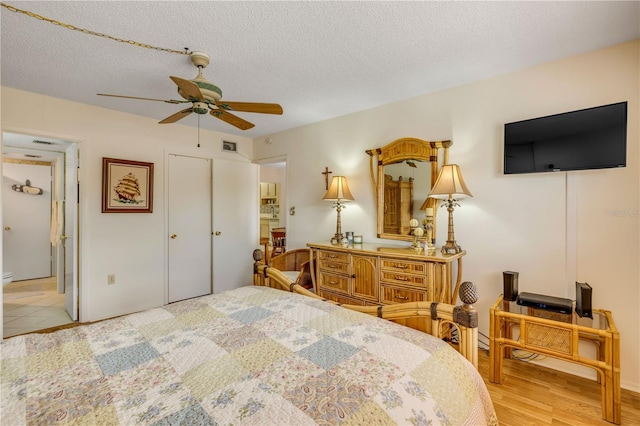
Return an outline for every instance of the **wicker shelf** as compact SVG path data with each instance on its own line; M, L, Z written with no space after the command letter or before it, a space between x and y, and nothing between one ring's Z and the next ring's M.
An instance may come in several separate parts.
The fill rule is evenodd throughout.
M520 306L513 302L504 301L502 295L490 310L490 367L489 376L491 383L502 383L502 367L504 358L510 358L512 349L520 349L571 362L595 369L598 374L598 381L601 385L602 395L602 415L607 421L620 424L621 415L620 398L620 376L619 335L610 311L593 309L593 319L578 317L576 313L562 314ZM593 343L596 348L596 359L583 356L580 352L579 341Z

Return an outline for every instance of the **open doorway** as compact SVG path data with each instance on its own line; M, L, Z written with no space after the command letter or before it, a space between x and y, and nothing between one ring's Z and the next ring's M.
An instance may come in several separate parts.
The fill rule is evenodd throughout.
M256 161L260 166L259 174L260 180L260 198L259 203L260 239L259 243L265 256L266 261L277 251L281 252L286 250L286 237L273 240L274 231L279 235L286 231L288 215L287 184L287 164L286 157L277 157ZM284 241L284 246L278 247L279 242Z
M77 234L78 224L77 143L46 137L6 132L2 132L2 143L3 273L3 336L7 337L71 323L78 319Z

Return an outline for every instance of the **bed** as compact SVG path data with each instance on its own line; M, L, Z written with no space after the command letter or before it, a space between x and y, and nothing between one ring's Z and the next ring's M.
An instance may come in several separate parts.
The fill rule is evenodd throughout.
M477 369L447 343L428 334L306 295L258 285L252 285L225 292L178 302L147 311L46 334L31 334L5 339L0 346L1 386L0 412L2 425L70 423L74 424L224 425L397 424L437 424L466 425L498 424L489 395ZM268 281L296 286L271 267L257 266L257 276L269 277Z

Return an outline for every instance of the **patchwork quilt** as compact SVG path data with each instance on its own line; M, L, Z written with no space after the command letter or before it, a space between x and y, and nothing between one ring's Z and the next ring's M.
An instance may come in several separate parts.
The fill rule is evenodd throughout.
M32 334L6 339L0 345L1 388L0 403L0 424L5 425L32 425L64 423L98 425L122 424L177 425L297 425L330 424L472 425L497 424L491 400L482 379L472 365L444 342L421 332L311 298L265 287L248 286L222 293L179 302L164 307L49 334Z

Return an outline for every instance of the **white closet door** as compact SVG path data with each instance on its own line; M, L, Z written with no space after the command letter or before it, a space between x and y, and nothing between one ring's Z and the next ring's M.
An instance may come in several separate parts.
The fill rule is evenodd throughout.
M173 302L212 293L212 277L211 264L212 260L211 223L211 160L170 154L168 162L168 241L168 302Z
M259 166L251 163L215 159L213 165L213 185L214 191L213 210L214 230L213 283L214 293L252 284L253 263L252 251L258 247L259 235L258 204L259 200Z

